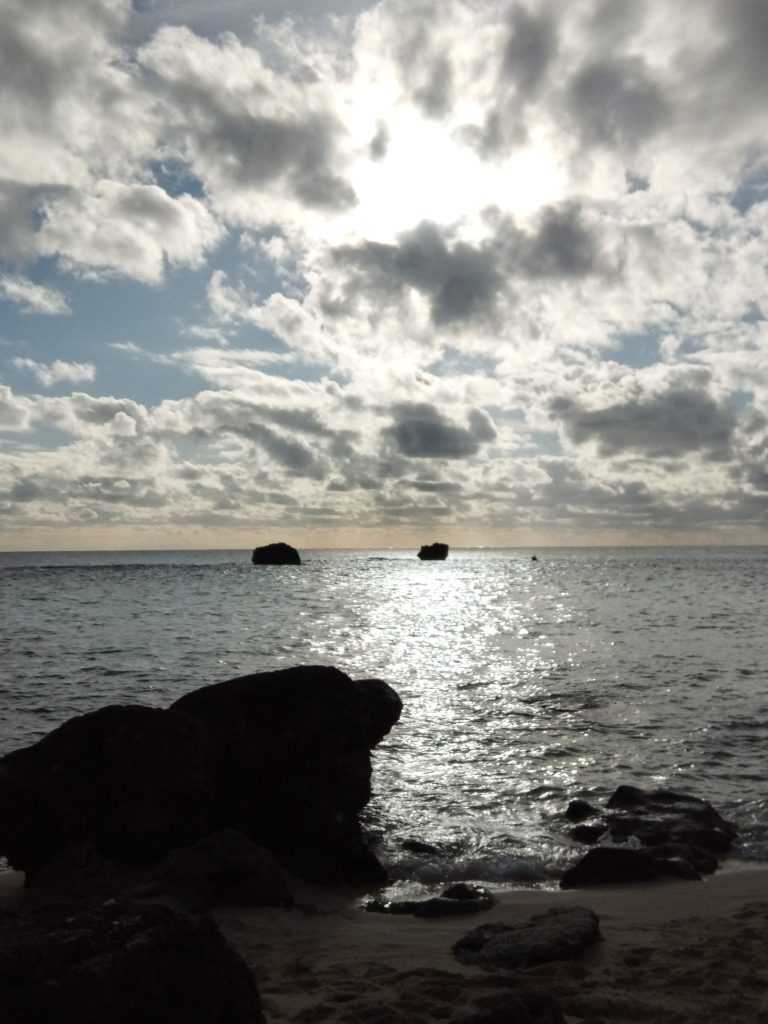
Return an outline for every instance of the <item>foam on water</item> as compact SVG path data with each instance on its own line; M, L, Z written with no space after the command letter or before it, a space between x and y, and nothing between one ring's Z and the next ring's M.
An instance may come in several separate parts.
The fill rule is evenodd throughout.
M168 552L34 556L0 555L0 599L5 625L0 641L0 753L30 742L73 715L110 703L133 702L164 706L192 688L245 673L304 663L334 664L354 677L379 676L393 684L406 702L402 721L374 753L374 798L366 818L395 877L431 881L448 877L547 882L576 854L563 832L562 810L574 796L600 802L620 783L666 785L708 798L740 824L742 856L768 860L768 802L765 797L768 714L765 549L539 550L539 562L523 551L452 551L446 562L420 562L413 552L306 552L301 567L252 567L247 552Z

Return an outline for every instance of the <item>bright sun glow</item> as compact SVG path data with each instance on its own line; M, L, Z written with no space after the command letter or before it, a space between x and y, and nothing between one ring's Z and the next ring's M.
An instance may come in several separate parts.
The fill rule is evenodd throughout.
M399 110L387 123L388 139L384 156L374 161L366 151L353 166L349 176L359 203L343 220L343 232L383 242L425 220L460 226L461 236L468 240L481 235L480 217L491 206L520 219L561 196L564 177L548 147L543 143L522 148L502 163L485 162L467 145L459 141L446 124L427 119L413 108Z

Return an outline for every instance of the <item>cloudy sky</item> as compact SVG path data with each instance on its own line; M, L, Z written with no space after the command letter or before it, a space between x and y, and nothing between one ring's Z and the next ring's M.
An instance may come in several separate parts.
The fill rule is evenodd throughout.
M281 538L300 546L410 546L437 539L460 545L768 542L768 0L210 0L0 0L0 548L245 547Z

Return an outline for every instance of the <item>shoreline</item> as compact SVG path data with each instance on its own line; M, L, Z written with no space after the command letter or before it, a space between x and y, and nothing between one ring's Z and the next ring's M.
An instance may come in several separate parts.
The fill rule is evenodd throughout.
M481 914L437 919L367 913L360 908L363 891L312 886L291 880L297 902L294 908L213 907L210 915L256 976L268 1024L423 1024L461 1019L501 995L525 988L545 989L560 1001L568 1024L626 1024L640 1020L678 1024L768 1024L768 865L734 861L701 882L672 880L571 890L523 888L494 890L497 905ZM493 922L511 923L554 906L587 906L599 916L602 940L573 961L560 961L513 971L488 972L461 965L451 954L452 943L478 925ZM0 903L23 899L23 877L17 871L0 874Z

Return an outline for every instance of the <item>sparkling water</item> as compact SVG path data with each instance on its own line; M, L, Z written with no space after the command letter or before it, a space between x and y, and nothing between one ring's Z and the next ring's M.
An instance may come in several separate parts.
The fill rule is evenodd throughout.
M246 673L308 663L336 665L355 678L377 676L390 682L405 701L401 721L374 753L374 796L365 823L395 877L420 879L545 880L556 875L576 853L566 837L562 813L570 798L604 799L619 783L671 787L709 799L741 828L738 856L768 860L768 631L765 627L768 549L580 549L516 550L452 550L445 562L420 562L413 551L305 551L301 567L253 567L247 551L0 554L0 753L28 744L72 716L113 702L165 706L190 689Z

